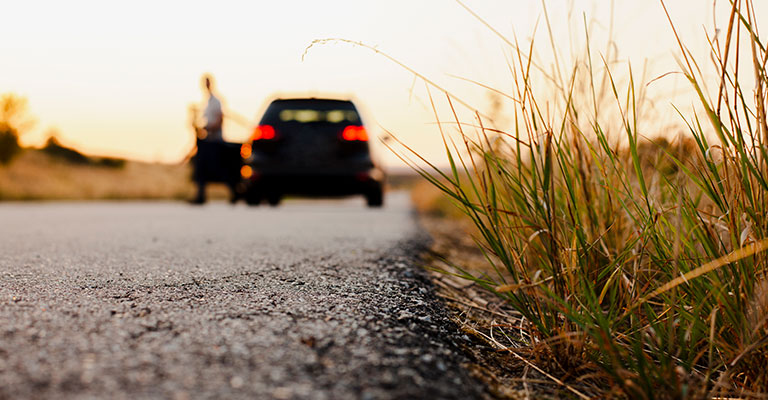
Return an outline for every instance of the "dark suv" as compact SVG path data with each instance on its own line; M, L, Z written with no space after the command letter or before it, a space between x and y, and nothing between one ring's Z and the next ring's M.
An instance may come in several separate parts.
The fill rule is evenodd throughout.
M353 103L345 100L306 98L273 100L270 104L250 140L241 147L241 154L244 164L241 170L245 191L244 195L247 204L256 205L265 200L271 205L278 205L284 195L317 196L342 196L360 194L365 196L368 206L377 207L383 205L383 171L372 162L369 146L369 136Z

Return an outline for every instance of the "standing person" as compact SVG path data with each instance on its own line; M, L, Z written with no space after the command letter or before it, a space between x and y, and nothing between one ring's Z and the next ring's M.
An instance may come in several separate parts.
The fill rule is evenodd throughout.
M213 90L213 76L206 74L202 79L207 102L202 117L202 121L194 121L194 126L197 136L197 152L194 165L194 178L198 187L197 196L190 201L194 204L202 204L206 202L206 183L215 177L215 172L220 166L220 148L223 143L222 126L224 117L221 103Z

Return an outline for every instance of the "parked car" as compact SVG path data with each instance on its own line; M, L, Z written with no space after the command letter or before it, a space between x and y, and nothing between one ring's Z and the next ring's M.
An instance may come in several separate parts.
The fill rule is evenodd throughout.
M320 197L363 195L371 208L383 205L383 191L384 171L374 163L369 146L369 135L354 104L347 100L311 98L274 99L269 105L249 141L242 145L241 154L244 163L241 169L245 199L248 204L256 205L264 200L276 207L285 195Z

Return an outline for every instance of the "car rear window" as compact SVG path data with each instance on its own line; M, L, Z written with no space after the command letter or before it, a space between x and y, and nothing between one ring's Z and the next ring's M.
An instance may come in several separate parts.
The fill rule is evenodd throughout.
M355 111L347 110L334 110L324 111L312 109L289 109L291 108L282 110L278 113L280 121L285 122L311 123L316 122L343 123L341 122L355 123L359 122L359 116Z
M262 124L289 123L297 123L301 124L316 123L345 124L361 124L360 116L352 103L347 101L310 99L299 99L295 100L278 100L273 102L267 110L262 120Z

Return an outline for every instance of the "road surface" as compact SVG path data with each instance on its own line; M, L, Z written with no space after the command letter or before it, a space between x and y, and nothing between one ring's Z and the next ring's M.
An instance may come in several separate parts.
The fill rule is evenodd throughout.
M389 196L387 208L368 210L358 198L342 201L290 201L278 209L212 204L200 208L178 203L0 203L0 398L256 398L295 399L482 398L481 387L464 372L460 347L466 339L452 326L413 257L426 241L413 219L406 193Z

